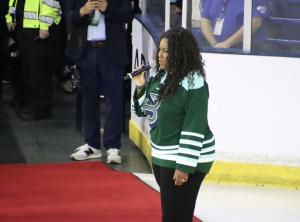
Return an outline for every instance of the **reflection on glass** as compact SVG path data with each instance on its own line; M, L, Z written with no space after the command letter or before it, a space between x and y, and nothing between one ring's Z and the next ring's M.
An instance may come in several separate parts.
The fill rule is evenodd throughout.
M182 25L182 0L171 0L171 17L170 15L171 21L171 28L176 27L181 27ZM192 8L191 1L189 1L187 8L187 16L188 14L187 23L187 29L190 30L191 30Z
M266 41L266 50L287 55L293 55L296 53L299 57L300 49L300 0L269 0L270 18L267 23L268 35Z
M214 48L242 48L243 36L244 8L244 0L202 0L201 5L200 34L203 36L198 36L203 39L203 44L209 45ZM252 31L253 37L252 42L252 46L258 47L262 45L266 36L266 30L265 26L264 21L268 16L268 9L267 0L253 0L252 15Z
M151 19L153 24L160 26L164 26L165 18L165 0L142 0L145 2L146 6L146 11L145 15L150 19Z
M170 14L171 12L170 18L171 28L177 27L181 27L182 21L182 0L171 0L171 9Z
M293 56L299 56L300 52L300 0L252 0L252 42L251 52L276 55ZM191 30L196 37L201 48L207 51L217 51L236 52L242 49L243 34L244 0L194 0L190 3L192 6L192 26Z
M244 4L244 0L187 0L187 28L192 31L196 38L201 49L205 51L212 51L232 53L241 53L243 42ZM300 56L300 0L252 0L252 17L251 28L252 32L251 41L251 53L291 56ZM165 5L165 0L139 0L144 2L146 6L145 13L148 21L154 25L160 34L164 31ZM170 0L171 4L171 28L181 26L182 22L182 0Z
M158 41L160 36L164 31L165 27L165 0L140 0L141 11L141 15L136 15L136 18L142 23L145 28L146 26L148 30L151 34L154 39L154 41Z

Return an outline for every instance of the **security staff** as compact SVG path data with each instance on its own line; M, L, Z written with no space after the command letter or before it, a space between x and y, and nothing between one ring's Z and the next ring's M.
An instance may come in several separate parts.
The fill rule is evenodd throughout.
M8 59L8 35L6 26L5 21L5 16L7 9L7 4L8 0L0 1L0 98L1 100L2 93L1 84L4 77L4 75L6 71L5 67Z
M56 53L56 47L59 40L61 29L60 25L61 15L61 7L59 2L55 0L10 0L8 13L6 16L6 21L8 29L10 32L16 29L20 49L21 63L23 68L22 73L25 81L26 89L26 106L20 110L17 111L18 116L23 120L37 120L50 118L52 115L52 78L53 70Z

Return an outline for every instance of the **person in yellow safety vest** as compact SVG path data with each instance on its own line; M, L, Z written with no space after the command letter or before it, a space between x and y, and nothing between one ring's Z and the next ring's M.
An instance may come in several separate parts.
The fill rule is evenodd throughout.
M23 28L40 28L40 33L39 37L42 39L47 38L49 35L48 29L54 22L57 26L60 22L61 18L61 7L58 1L52 0L30 0L25 1L23 18ZM16 22L16 7L18 3L18 0L9 0L9 10L6 16L6 21L9 31L15 30Z
M61 29L62 25L61 18L62 11L60 3L61 0L10 0L8 12L6 16L6 21L9 32L13 32L16 34L19 47L22 71L22 76L24 80L24 84L25 105L16 110L21 120L38 120L51 118L52 114L52 78L55 71L53 67L56 66L59 42L61 41Z

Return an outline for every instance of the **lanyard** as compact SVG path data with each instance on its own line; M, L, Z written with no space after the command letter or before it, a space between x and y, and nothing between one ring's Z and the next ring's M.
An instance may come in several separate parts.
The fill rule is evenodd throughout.
M227 4L226 6L227 0L223 0L222 9L220 14L218 18L220 19L224 18L225 11Z

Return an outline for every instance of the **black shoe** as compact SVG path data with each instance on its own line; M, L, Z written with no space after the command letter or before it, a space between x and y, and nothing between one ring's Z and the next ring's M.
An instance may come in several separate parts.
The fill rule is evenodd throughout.
M35 111L32 109L23 109L25 110L18 111L17 114L20 119L24 121L43 120L46 119L51 119L52 115L51 112L39 112Z

